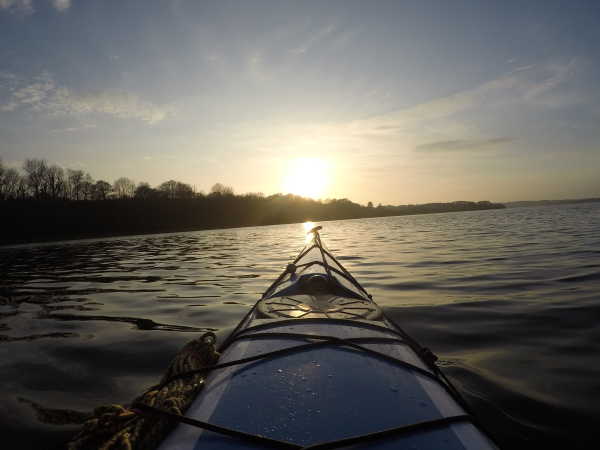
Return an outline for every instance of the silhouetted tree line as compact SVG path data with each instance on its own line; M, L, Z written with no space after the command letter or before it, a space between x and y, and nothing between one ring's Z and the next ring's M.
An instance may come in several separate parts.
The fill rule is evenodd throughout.
M365 207L347 199L315 200L290 194L265 196L261 193L235 194L231 187L216 182L208 195L197 191L188 184L173 180L166 181L155 188L144 182L136 184L128 178L122 177L111 183L104 180L93 180L89 173L48 164L42 159L27 159L21 172L13 168L5 168L0 159L0 222L3 229L0 239L1 243L118 234L143 233L293 223L309 220L331 220L500 208L505 206L486 201L478 202L460 202L394 206L379 204L376 208L371 201Z
M94 180L90 174L81 170L65 169L56 165L49 165L44 159L26 159L22 167L22 173L14 168L5 168L0 159L0 200L23 200L27 199L42 200L102 200L135 198L146 199L167 198L171 199L182 198L193 198L196 194L191 186L181 182L170 180L163 183L156 188L152 188L148 183L142 182L137 185L130 179L125 177L118 178L112 184L104 180Z

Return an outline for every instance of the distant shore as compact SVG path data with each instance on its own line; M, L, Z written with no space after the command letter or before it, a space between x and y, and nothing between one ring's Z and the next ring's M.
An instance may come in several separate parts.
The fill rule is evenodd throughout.
M508 208L524 207L565 204L570 204L591 203L600 202L600 198L584 198L582 199L573 199L551 200L545 200L523 201L514 201L502 203Z
M215 195L189 199L122 199L99 201L70 201L12 200L1 202L2 214L0 245L9 245L149 234L299 223L309 220L323 221L467 211L505 208L504 205L486 201L476 202L458 202L392 206L393 205L363 206L345 199L323 202L291 195L277 195L266 197L251 195Z

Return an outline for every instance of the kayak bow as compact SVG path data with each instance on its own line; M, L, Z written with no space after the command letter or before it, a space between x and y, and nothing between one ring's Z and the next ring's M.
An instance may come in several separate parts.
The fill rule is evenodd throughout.
M435 365L435 355L417 343L387 317L367 292L322 243L319 233L321 226L311 230L312 240L273 283L220 347L221 356L216 369L209 374L203 388L173 432L162 443L159 449L229 449L274 447L285 448L360 448L387 449L410 448L443 449L494 449L495 445L476 423L458 392Z

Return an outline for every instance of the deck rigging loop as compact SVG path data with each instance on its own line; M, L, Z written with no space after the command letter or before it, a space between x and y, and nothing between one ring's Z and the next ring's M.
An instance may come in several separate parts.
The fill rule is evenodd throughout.
M265 299L276 295L284 289L279 289L285 282L295 282L299 279L302 272L312 266L322 266L325 272L323 275L327 277L332 285L336 284L341 288L347 290L346 295L363 297L368 300L372 300L372 297L366 290L354 277L327 249L322 243L319 232L323 226L316 226L307 233L307 235L313 234L310 244L306 245L292 263L288 264L285 269L279 276L266 290L260 299ZM317 249L319 253L320 257L309 262L299 263L312 249ZM340 280L346 280L353 288L355 292L350 289L342 287Z

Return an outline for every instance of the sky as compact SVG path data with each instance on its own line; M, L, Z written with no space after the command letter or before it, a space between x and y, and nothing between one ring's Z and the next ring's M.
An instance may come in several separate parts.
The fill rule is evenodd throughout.
M600 197L600 3L596 1L472 1L454 0L333 1L67 0L0 0L0 156L5 166L19 167L25 158L44 158L50 163L87 171L95 178L111 182L122 176L156 185L173 178L206 192L216 181L233 187L236 193L262 192L266 195L289 192L323 198L347 198L360 203L402 204L464 200L498 201Z

